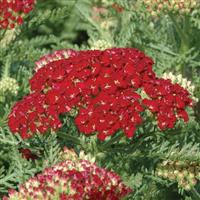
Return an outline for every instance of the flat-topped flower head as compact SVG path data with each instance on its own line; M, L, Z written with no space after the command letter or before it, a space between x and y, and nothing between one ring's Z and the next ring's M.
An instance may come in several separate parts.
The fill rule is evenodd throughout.
M111 171L107 171L106 169L98 167L97 165L90 162L86 160L74 161L70 160L66 160L50 168L45 169L44 172L30 179L19 187L19 191L11 190L8 197L4 197L3 200L22 200L26 199L33 200L37 199L60 200L80 200L84 199L93 200L97 200L101 199L108 200L120 200L132 191L131 189L125 186L118 175Z
M44 133L49 129L57 130L62 124L59 118L60 114L69 112L72 108L76 108L78 111L74 121L80 132L89 135L97 133L97 137L101 140L116 133L117 131L122 130L128 138L133 137L137 128L143 121L141 114L146 108L156 115L158 125L162 130L168 128L173 128L178 118L183 118L186 122L188 118L185 108L192 105L189 92L177 84L173 84L170 80L165 80L157 77L152 69L153 61L142 52L136 49L130 48L113 48L102 51L98 50L76 51L71 57L50 61L36 72L30 81L31 89L31 94L26 97L14 106L9 116L9 126L11 131L20 133L23 138L28 138L37 132ZM147 98L143 98L140 94L140 90L146 92Z
M21 25L23 22L23 16L27 14L33 9L35 2L35 0L0 0L0 29L11 29L15 27L17 25L15 24Z

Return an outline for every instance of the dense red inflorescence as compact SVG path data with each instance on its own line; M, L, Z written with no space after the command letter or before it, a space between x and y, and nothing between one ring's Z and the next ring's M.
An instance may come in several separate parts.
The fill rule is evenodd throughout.
M70 160L67 160L47 169L42 173L30 179L19 187L19 191L10 190L9 197L4 197L3 200L26 199L46 199L53 200L57 199L64 200L80 200L84 199L93 200L97 200L101 199L108 200L120 200L132 191L131 189L125 186L122 182L120 177L116 174L103 168L99 168L96 164L91 163L86 160L82 160L78 162L74 162Z
M23 138L28 138L38 131L43 134L49 129L55 130L61 127L62 125L59 119L60 114L68 112L74 107L78 108L79 112L75 118L75 122L79 130L83 133L87 135L97 132L98 139L103 140L108 136L113 135L117 130L122 129L128 138L133 136L137 126L141 124L143 120L140 114L147 108L156 116L160 129L173 128L178 118L183 118L186 122L188 118L185 108L192 105L189 92L177 84L172 84L170 80L165 80L157 77L152 69L153 61L139 50L131 48L113 48L102 51L97 50L93 50L75 52L66 59L62 59L50 62L38 70L30 81L31 89L32 93L16 104L13 108L9 116L9 127L14 132L19 132ZM142 90L146 97L143 97L139 94Z
M16 24L21 25L23 22L23 15L25 15L29 13L33 8L35 3L35 0L0 0L0 29L14 28Z

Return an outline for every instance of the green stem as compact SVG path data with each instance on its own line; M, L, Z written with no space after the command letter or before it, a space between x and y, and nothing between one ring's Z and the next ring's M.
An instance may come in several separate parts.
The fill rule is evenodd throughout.
M60 138L65 140L68 141L73 142L75 144L80 145L81 144L79 139L76 139L78 138L71 135L62 133L63 132L58 132L58 137L60 137Z
M1 32L0 39L0 43L2 39L3 39L6 32L6 30L1 30L2 34Z
M108 148L110 146L116 142L123 136L122 133L123 132L120 132L117 134L108 141L102 144L101 147L104 149Z
M169 14L170 17L174 24L174 26L177 32L181 42L180 46L179 51L180 54L184 54L188 52L190 44L189 43L189 39L187 34L185 33L188 32L189 26L188 20L189 19L185 18L184 26L182 29L180 26L173 15L174 14ZM181 67L180 65L180 69L183 75L184 73L185 75L185 67L186 67L183 63Z
M174 24L176 30L182 42L183 41L184 43L188 43L187 37L184 32L181 28L176 20L172 14L169 14L170 17Z
M200 200L200 195L197 190L193 187L191 190L191 192L193 196L195 199L196 200Z
M10 70L11 60L10 56L8 56L5 64L3 67L2 78L9 77L10 73Z
M44 151L46 154L47 155L48 155L48 151L46 149L44 145L44 143L41 139L39 135L39 133L36 134L37 139L41 145L44 149Z

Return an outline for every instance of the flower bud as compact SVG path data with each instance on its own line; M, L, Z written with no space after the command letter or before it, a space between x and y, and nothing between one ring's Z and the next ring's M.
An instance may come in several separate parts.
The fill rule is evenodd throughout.
M13 95L17 95L19 88L19 87L16 80L12 78L8 77L3 78L0 82L0 96L4 96L5 97L9 94Z
M91 49L94 50L104 50L112 47L111 43L107 42L109 41L102 40L98 40L96 41L92 44L92 45Z

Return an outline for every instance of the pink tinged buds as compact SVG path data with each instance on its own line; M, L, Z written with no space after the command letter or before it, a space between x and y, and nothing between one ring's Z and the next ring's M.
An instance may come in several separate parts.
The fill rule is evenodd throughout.
M53 200L59 196L64 199L103 199L107 200L114 199L119 200L121 199L131 192L131 189L125 186L122 182L119 176L113 172L108 171L102 168L97 167L96 165L84 160L74 162L69 160L58 164L53 167L46 169L43 173L36 176L28 180L24 185L19 187L19 191L18 192L14 190L9 191L9 197L4 197L4 200L21 199L19 198L32 200L37 199L44 199Z

